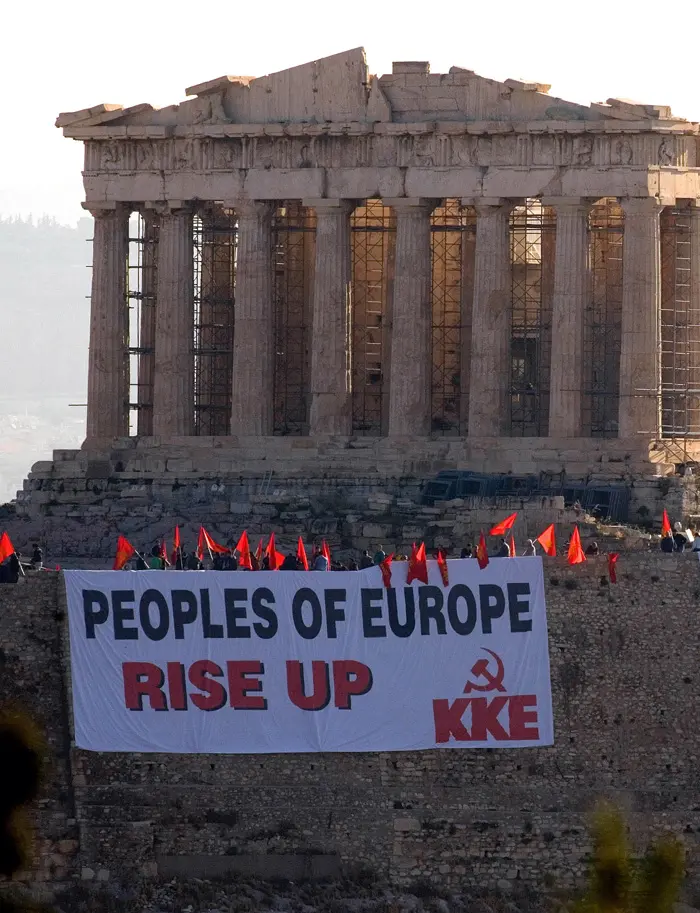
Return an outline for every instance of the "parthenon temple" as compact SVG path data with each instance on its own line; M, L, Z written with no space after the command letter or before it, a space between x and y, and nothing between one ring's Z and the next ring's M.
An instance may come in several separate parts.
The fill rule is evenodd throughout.
M548 85L519 79L491 80L459 67L434 75L425 61L396 62L390 75L370 76L362 48L261 77L225 76L186 88L187 101L164 108L103 104L57 117L57 127L85 145L84 206L94 217L86 456L116 454L191 456L193 471L211 466L206 455L214 449L232 473L260 459L292 460L369 460L378 472L453 467L516 472L573 465L582 472L623 465L653 471L693 453L700 438L700 164L698 125L674 116L669 107L614 98L587 106L551 97Z

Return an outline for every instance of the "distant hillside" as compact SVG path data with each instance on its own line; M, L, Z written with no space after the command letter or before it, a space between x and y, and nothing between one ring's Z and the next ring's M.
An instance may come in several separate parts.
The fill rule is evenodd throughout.
M5 395L21 397L28 394L41 395L48 390L73 395L86 389L89 318L90 275L92 219L82 219L76 228L62 226L51 220L26 221L0 218L0 275L2 279L0 297L2 321L0 371L0 390Z
M0 218L0 375L0 503L12 497L34 461L50 458L53 448L79 446L84 434L85 409L69 407L69 403L85 403L89 328L89 305L92 220L83 218L75 229L48 219L27 220Z

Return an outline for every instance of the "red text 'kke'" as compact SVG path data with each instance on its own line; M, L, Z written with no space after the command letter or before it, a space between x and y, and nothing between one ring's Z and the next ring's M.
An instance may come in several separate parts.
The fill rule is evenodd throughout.
M445 699L433 699L433 708L436 744L446 743L452 740L459 742L486 742L537 741L539 737L537 706L537 695L530 695L458 698L451 702ZM464 716L469 708L471 717L470 723L465 723Z

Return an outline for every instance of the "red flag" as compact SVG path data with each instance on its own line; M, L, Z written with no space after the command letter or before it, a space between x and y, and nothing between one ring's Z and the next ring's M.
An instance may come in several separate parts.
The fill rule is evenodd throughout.
M507 517L500 523L494 526L490 531L489 535L495 536L498 535L504 536L506 532L510 531L514 524L517 517L517 511Z
M568 551L568 563L573 565L584 562L587 560L582 547L579 534L578 527L575 525L570 541Z
M445 587L449 586L448 569L447 564L446 555L443 549L438 549L437 554L437 559L438 567L442 580L444 588Z
M536 541L540 543L547 555L551 557L556 557L555 527L553 523L538 536Z
M204 549L206 546L208 553L229 554L230 550L227 548L216 543L202 526L200 527L197 550L197 554L200 560L203 560L204 556Z
M176 564L179 555L181 550L180 528L177 524L174 531L173 546L173 550L171 555L172 565Z
M509 552L509 557L514 558L516 557L516 548L514 540L514 536L511 534L508 544Z
M271 533L268 544L265 550L265 554L268 558L268 570L278 570L284 560L284 556L276 550L274 533Z
M4 531L0 539L0 564L3 562L15 552L14 546L12 544L9 535Z
M296 556L305 571L308 571L308 560L303 541L300 535L298 540Z
M381 573L384 586L388 589L391 585L391 578L392 574L391 569L391 564L395 555L393 553L384 559L379 566Z
M662 525L662 529L661 531L662 537L672 535L672 530L668 515L665 508L663 511Z
M261 538L259 542L255 552L255 557L259 567L263 556L263 539Z
M168 558L167 552L167 548L164 540L161 541L159 556L163 561L164 565L170 565L170 562Z
M244 530L239 539L235 549L239 556L238 561L238 566L252 571L252 562L247 531Z
M410 584L414 579L426 584L428 583L428 574L425 545L422 541L418 548L413 544L408 568L407 583Z
M615 584L617 583L616 572L616 564L619 557L619 553L610 553L608 556L608 568L610 583Z
M118 540L115 561L113 566L113 570L121 570L134 554L136 550L124 536L119 535ZM0 545L2 544L2 540L0 540Z
M480 569L484 569L489 563L489 558L485 538L483 532L481 532L479 542L477 546L477 558Z
M329 572L331 569L331 554L328 546L325 540L323 540L322 545L321 551L326 559L328 564L327 569Z

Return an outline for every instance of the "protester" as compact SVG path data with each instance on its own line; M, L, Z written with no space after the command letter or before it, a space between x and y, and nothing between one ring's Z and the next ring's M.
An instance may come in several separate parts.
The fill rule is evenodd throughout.
M381 565L385 560L387 556L383 549L383 545L378 545L375 553L373 557L373 562L375 566Z
M328 559L327 558L320 549L314 549L314 552L312 556L312 561L311 570L316 571L328 571L329 569Z
M195 551L193 551L187 556L186 563L187 570L202 570L203 566L202 562Z
M34 570L41 570L43 566L43 554L41 549L37 543L33 544L33 549L31 561L31 568Z
M674 538L670 535L666 535L662 537L660 545L661 551L665 553L672 553L675 548Z
M357 563L354 559L351 559L348 564L348 565L347 569L351 571L355 571L359 570L359 567ZM371 566L371 562L370 565L368 566Z
M372 567L374 563L367 549L365 549L362 553L360 561L360 569L364 570L365 569Z
M300 569L300 563L295 553L290 552L286 556L279 569L285 571L296 571Z
M673 539L675 550L682 553L689 544L688 538L686 535L680 522L675 522L674 527Z
M510 556L510 551L509 546L507 540L503 538L500 545L495 557L501 558Z
M7 582L16 584L18 582L21 571L21 554L19 551L15 551L10 556L7 562Z
M161 555L159 546L154 545L151 550L149 562L149 569L156 570L165 570L165 564Z
M463 549L462 547L460 554L460 558L463 559L472 558L473 556L472 554L473 548L472 544L467 544Z
M587 547L585 551L585 556L599 556L599 548L597 542L593 540Z
M536 547L535 543L532 539L528 539L525 547L523 551L522 555L526 557L533 557L537 555Z

